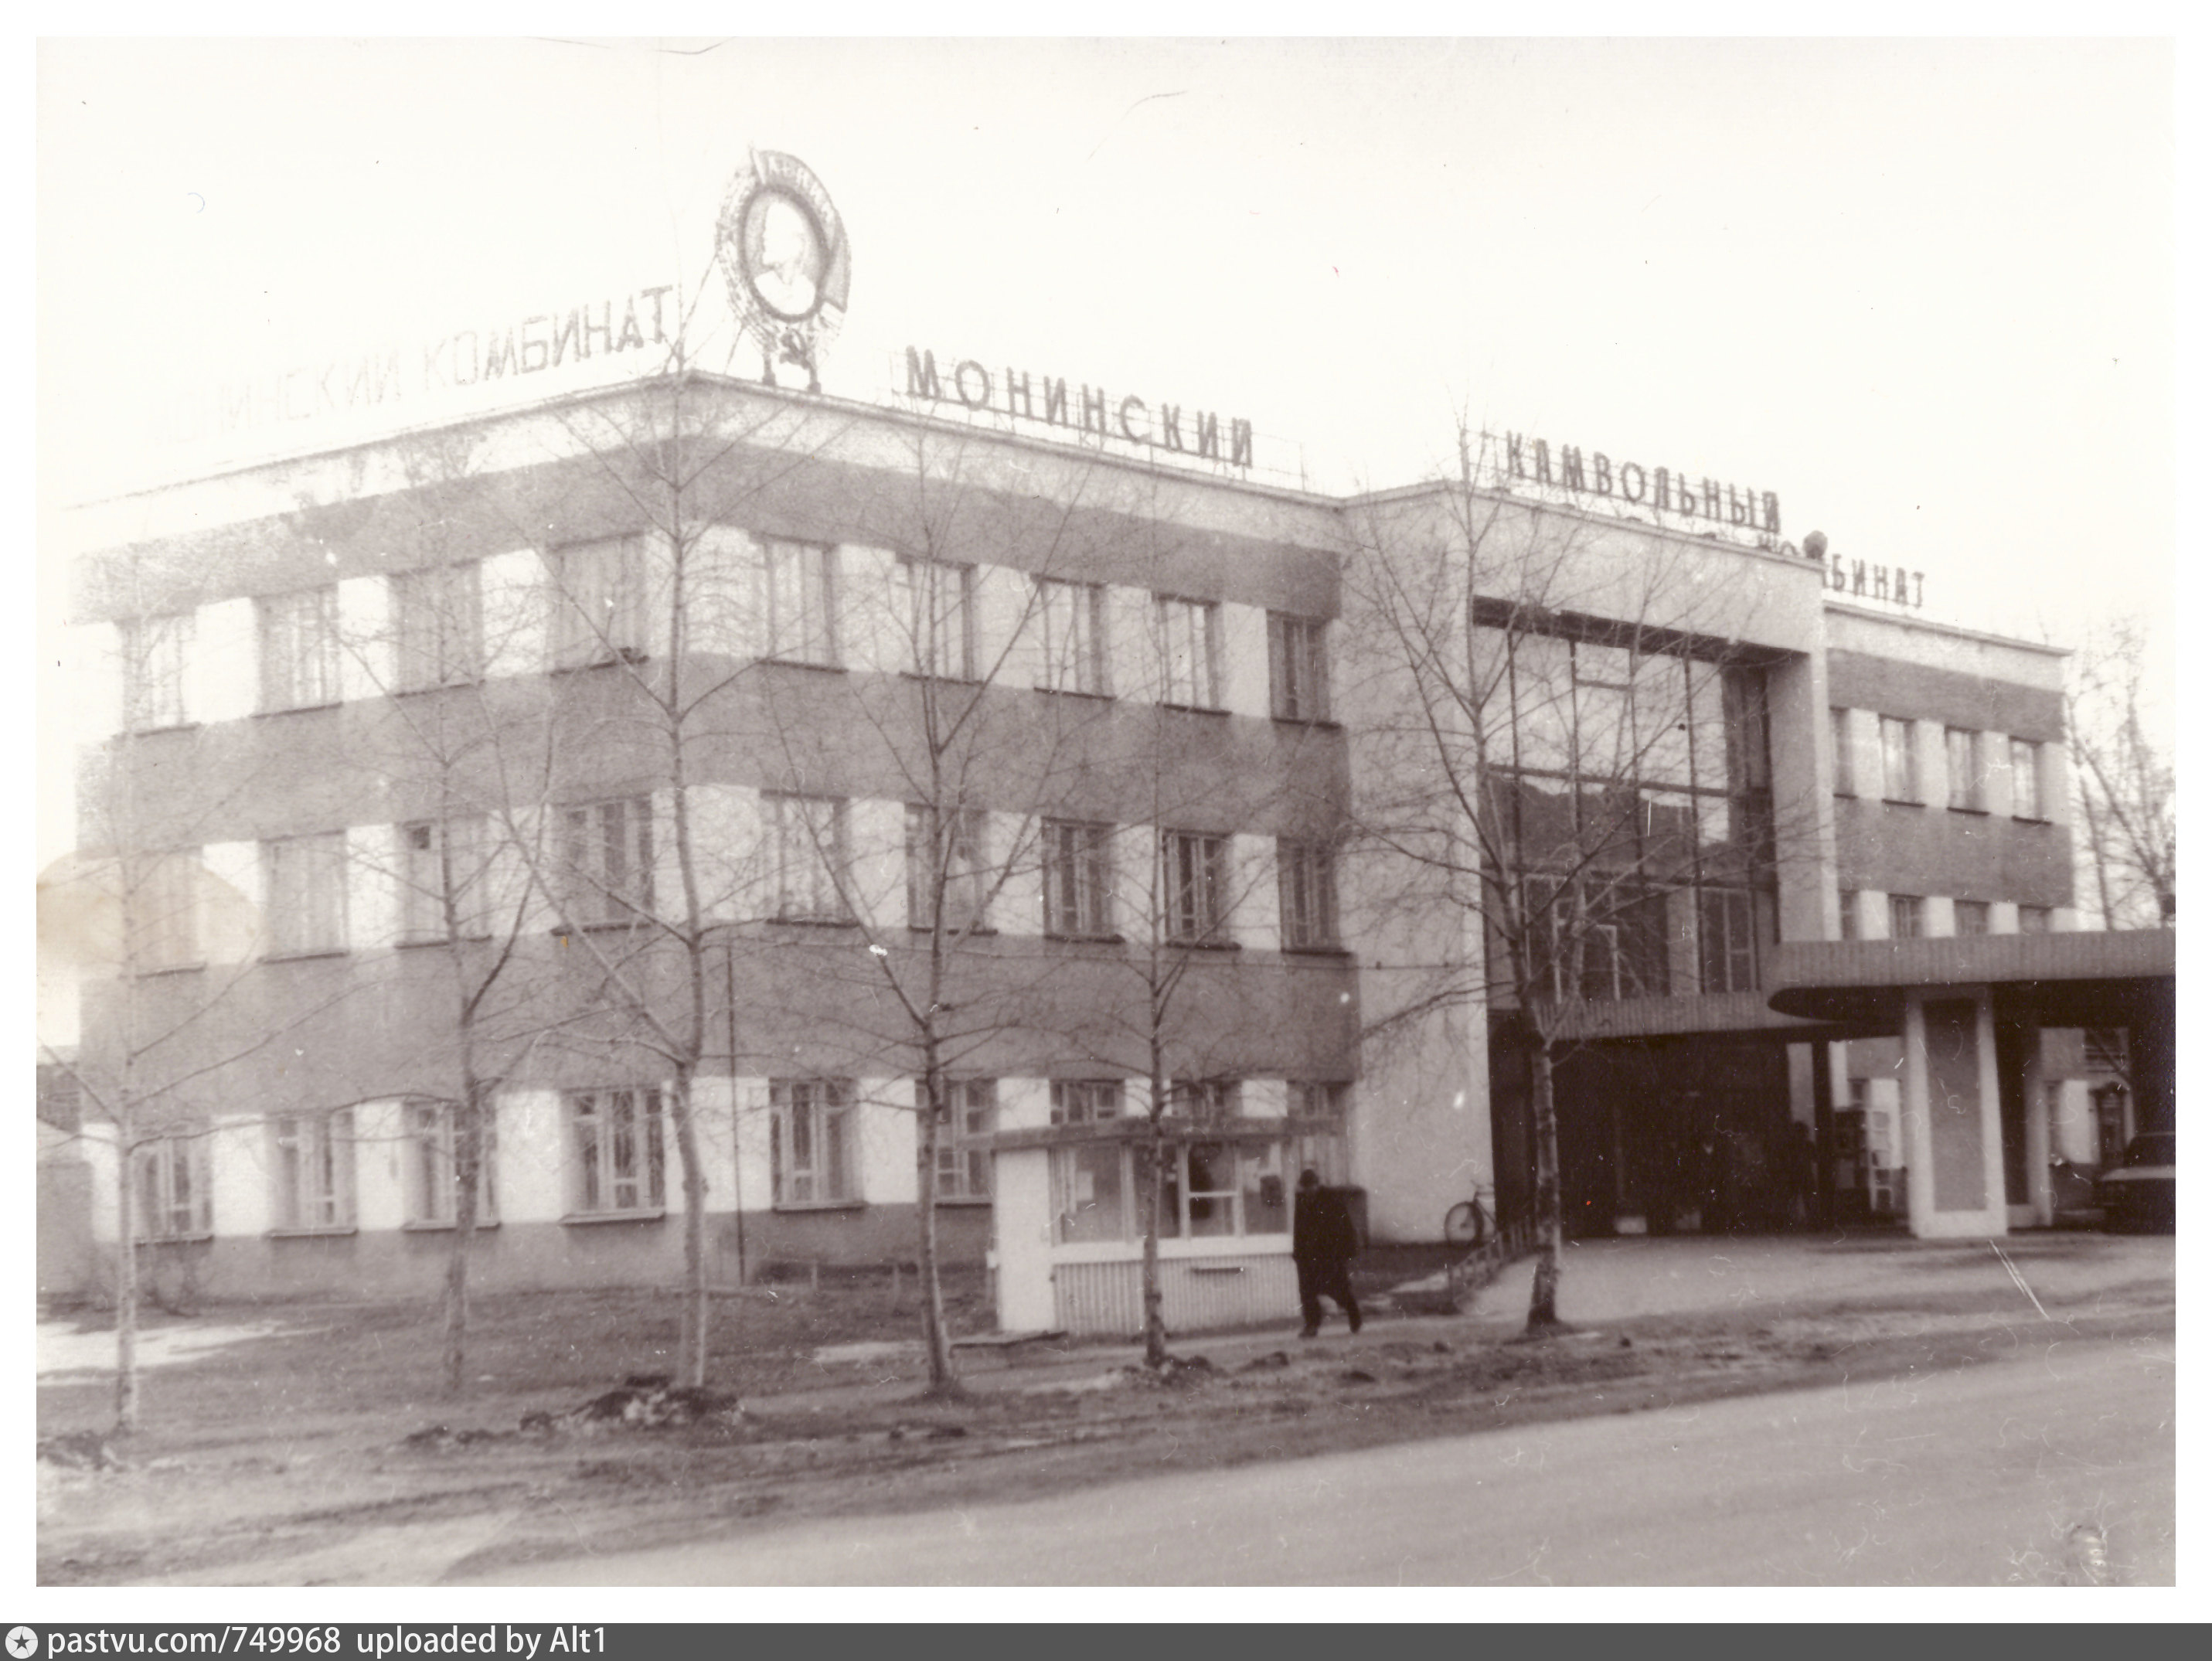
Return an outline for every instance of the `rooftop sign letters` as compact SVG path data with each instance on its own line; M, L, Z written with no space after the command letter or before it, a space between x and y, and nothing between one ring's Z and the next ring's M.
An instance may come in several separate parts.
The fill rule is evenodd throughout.
M933 352L908 346L905 351L905 397L936 405L956 403L970 412L998 416L1017 428L1024 427L1137 447L1163 459L1211 463L1243 471L1253 466L1253 428L1249 419L1224 419L1217 413L1079 382L1072 397L1067 379L1008 368L998 376L975 358L961 359L941 369Z
M1629 460L1616 460L1605 453L1510 431L1501 435L1485 432L1472 465L1477 484L1582 506L1644 508L1662 525L1675 519L1692 530L1717 532L1770 549L1783 547L1778 500L1776 493Z

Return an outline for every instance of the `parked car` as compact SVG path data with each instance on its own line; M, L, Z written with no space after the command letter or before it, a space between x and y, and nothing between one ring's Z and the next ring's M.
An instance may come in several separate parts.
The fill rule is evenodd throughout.
M2129 1143L2120 1164L2101 1173L2096 1189L2106 1230L2171 1231L2175 1227L2174 1132L2142 1134Z

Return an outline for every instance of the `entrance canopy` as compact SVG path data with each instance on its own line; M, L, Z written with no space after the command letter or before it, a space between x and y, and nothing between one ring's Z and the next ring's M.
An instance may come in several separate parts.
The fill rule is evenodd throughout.
M1770 949L1764 981L1769 1007L1779 1013L1865 1031L1894 1033L1899 1031L1908 989L1979 985L1990 988L1998 1019L2050 1027L2141 1027L2170 1023L2174 995L2175 934L2171 929L1780 944Z

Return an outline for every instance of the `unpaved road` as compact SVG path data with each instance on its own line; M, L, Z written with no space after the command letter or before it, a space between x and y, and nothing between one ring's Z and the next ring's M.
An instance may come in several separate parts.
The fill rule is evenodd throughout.
M2024 1348L2020 1358L1919 1378L1725 1400L1624 1415L1523 1426L1459 1438L1119 1484L1031 1502L793 1523L663 1549L579 1557L494 1570L475 1585L2036 1585L2083 1578L2067 1536L2082 1524L2102 1529L2110 1567L2123 1584L2168 1585L2174 1581L2174 1365L2171 1340L2142 1338ZM465 1564L445 1584L471 1584Z

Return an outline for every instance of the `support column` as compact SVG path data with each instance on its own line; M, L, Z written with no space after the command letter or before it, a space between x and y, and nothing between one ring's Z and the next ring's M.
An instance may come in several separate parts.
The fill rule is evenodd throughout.
M1824 1230L1834 1227L1835 1222L1833 1080L1830 1043L1820 1040L1813 1044L1812 1086L1815 1155L1814 1214L1818 1225Z
M1907 1178L1908 1214L1913 1233L1923 1238L1979 1238L2008 1232L1993 1009L1988 988L1916 988L1907 990L1905 1015L1903 1136L1911 1160Z

